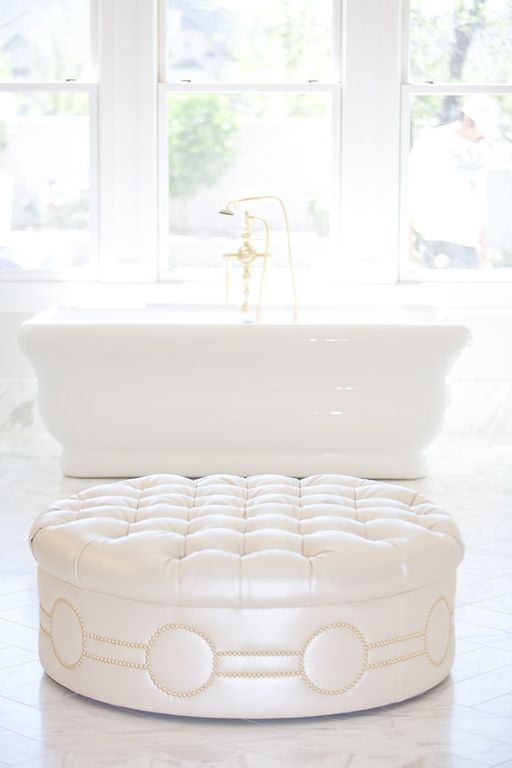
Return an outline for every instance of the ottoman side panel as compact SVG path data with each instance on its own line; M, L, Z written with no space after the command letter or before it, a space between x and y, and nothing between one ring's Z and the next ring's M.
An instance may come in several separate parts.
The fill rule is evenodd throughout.
M285 717L332 714L369 708L403 700L433 687L448 675L454 655L453 610L455 575L413 591L375 600L299 608L209 608L168 606L118 598L78 588L39 569L39 586L41 609L40 654L44 669L53 679L78 693L120 706L179 715L246 718Z

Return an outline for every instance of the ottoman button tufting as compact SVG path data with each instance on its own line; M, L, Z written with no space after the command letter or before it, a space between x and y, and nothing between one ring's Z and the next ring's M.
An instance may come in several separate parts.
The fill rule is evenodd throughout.
M214 717L293 717L354 711L400 701L432 688L449 674L454 654L453 611L456 569L464 553L459 531L448 515L414 490L340 475L320 475L298 479L271 474L245 478L221 474L194 480L172 475L157 475L97 486L51 505L34 523L30 537L38 568L40 607L40 658L49 676L74 691L112 704L171 714Z

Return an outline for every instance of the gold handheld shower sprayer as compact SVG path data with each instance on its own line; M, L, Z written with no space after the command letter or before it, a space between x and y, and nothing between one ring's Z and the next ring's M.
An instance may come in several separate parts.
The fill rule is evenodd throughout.
M226 303L230 302L229 298L231 278L231 262L234 258L239 261L243 268L243 290L244 298L242 306L242 312L249 312L250 284L252 273L252 266L257 259L263 259L262 272L257 307L257 319L260 318L264 287L267 277L267 267L270 256L269 248L270 230L268 222L264 217L250 213L250 208L243 204L268 200L273 200L278 203L283 219L287 242L288 263L291 281L293 306L293 320L297 320L298 304L288 215L283 200L275 195L257 195L231 199L218 213L225 215L235 215L237 206L241 206L244 218L242 233L242 243L237 252L223 254L226 264ZM251 242L252 228L252 222L258 222L262 226L264 234L264 245L262 251L258 251Z

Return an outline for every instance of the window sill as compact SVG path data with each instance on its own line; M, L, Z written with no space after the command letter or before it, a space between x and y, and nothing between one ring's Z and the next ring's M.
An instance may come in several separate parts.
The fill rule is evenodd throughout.
M98 306L142 306L149 303L205 304L222 304L224 300L223 280L214 283L191 283L177 282L110 284L94 282L81 283L71 282L0 282L0 312L29 314L38 312L56 303ZM367 305L407 304L462 308L512 309L512 284L487 283L483 284L467 283L363 284L333 282L312 286L306 295L299 293L299 302L306 306ZM270 300L269 304L289 304L289 287L283 284L282 301ZM232 301L236 303L237 299L234 294Z

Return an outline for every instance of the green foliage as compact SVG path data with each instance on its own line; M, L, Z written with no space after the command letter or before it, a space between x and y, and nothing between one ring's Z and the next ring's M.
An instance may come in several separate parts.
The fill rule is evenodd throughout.
M199 94L171 97L169 112L169 190L172 198L190 199L201 188L216 184L219 179L232 164L235 154L236 140L238 133L237 115L229 97L212 94Z
M413 81L477 83L487 80L508 83L512 82L512 58L509 53L509 44L512 31L512 0L498 4L492 0L452 0L442 3L429 0L411 0L411 76ZM416 135L424 128L453 121L460 116L463 99L452 95L441 96L415 97L412 101L412 122ZM509 142L512 138L508 134L512 113L512 99L497 97L502 111L502 134Z
M328 237L330 230L330 214L329 207L320 197L314 197L308 201L307 210L312 220L316 232L322 237Z
M442 3L429 0L411 0L411 73L413 82L482 82L482 77L489 82L510 82L512 78L512 58L509 53L512 24L512 2L498 3L493 0L446 0Z
M271 81L287 80L304 82L310 79L325 80L329 65L329 47L323 44L324 40L330 40L325 1L313 3L309 0L280 0L280 2L255 2L247 4L250 10L245 10L245 33L236 35L233 42L232 58L234 71L225 73L231 76L241 72L248 80Z

